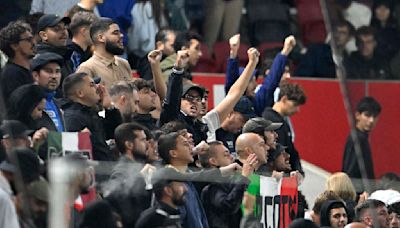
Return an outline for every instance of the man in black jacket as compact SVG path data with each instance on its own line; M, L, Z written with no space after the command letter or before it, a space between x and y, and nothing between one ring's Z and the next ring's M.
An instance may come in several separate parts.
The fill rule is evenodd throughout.
M95 81L90 76L85 73L75 73L68 76L64 81L63 90L64 95L68 98L62 106L64 111L65 127L67 131L80 131L87 129L91 132L90 136L93 148L93 158L96 160L110 161L115 160L115 155L112 154L105 140L114 138L114 130L122 121L120 112L114 106L108 93L103 85L96 85ZM98 114L98 103L105 109L105 118L100 117ZM96 79L97 83L100 81Z
M201 193L201 197L208 221L210 227L220 227L218 228L227 227L239 227L240 223L241 215L240 207L242 203L243 196L250 182L248 178L253 172L254 170L253 164L257 163L257 158L255 154L253 154L248 157L243 165L241 175L233 175L226 178L227 183L212 183L206 186ZM210 141L208 150L198 155L203 168L211 168L224 167L233 163L233 159L229 150L225 147L223 143L219 141L211 142Z
M204 94L204 90L202 87L192 84L186 84L182 87L184 68L187 64L189 60L189 52L186 50L178 52L176 60L168 85L167 94L160 117L160 126L161 126L170 121L177 120L184 122L187 126L187 130L193 135L195 146L202 141L207 139L207 132L208 130L207 125L196 119L199 110L197 108L199 105Z
M287 83L283 83L280 87L279 99L273 106L272 108L267 108L264 110L263 117L264 118L273 122L278 123L282 123L282 126L278 129L275 130L278 135L278 143L282 144L282 145L287 147L286 151L290 154L290 159L291 169L294 171L298 171L304 175L303 169L302 169L300 161L300 157L296 149L294 144L293 133L293 127L289 123L287 118L295 114L299 111L301 105L306 104L306 96L302 88L297 84Z
M67 25L72 21L67 17L60 17L56 15L52 14L44 14L39 20L37 26L37 31L40 38L40 42L36 46L36 52L39 53L50 52L61 55L64 60L62 69L61 70L62 77L61 78L61 86L64 79L70 74L74 72L66 62L66 61L70 59L71 54L67 52L67 44L68 36ZM61 90L57 90L57 97L61 97Z
M220 128L221 124L232 112L236 104L245 90L251 77L251 74L258 63L259 55L258 51L254 48L250 48L247 52L249 57L249 61L241 77L236 81L223 101L199 120L199 114L202 108L201 102L205 93L204 87L187 82L182 86L185 66L187 65L190 60L188 50L183 50L178 52L175 64L172 70L173 71L169 79L167 92L160 118L160 126L170 121L177 120L184 121L187 125L187 129L193 136L195 146L203 140L215 141L215 131Z
M0 30L0 49L9 59L8 63L5 65L1 72L1 82L0 84L4 101L7 101L13 91L21 85L28 84L33 82L29 69L30 69L30 61L34 54L34 47L35 45L34 38L31 32L29 25L20 21L10 22L10 24Z
M379 54L377 48L377 44L373 28L368 26L361 26L356 32L356 42L358 50L351 53L350 57L345 59L344 64L346 71L346 77L350 79L373 79L377 80L388 79L392 79L390 72L390 68L389 64L387 60L387 56L383 56Z
M374 169L370 145L368 139L370 131L376 126L381 109L380 103L371 97L363 97L357 105L355 116L356 123L354 131L358 140L358 146L351 135L349 135L346 141L343 158L342 171L347 173L352 180L357 192L362 192L366 190L360 178L366 178L370 180L370 183L373 183L375 178ZM360 153L355 152L359 145Z

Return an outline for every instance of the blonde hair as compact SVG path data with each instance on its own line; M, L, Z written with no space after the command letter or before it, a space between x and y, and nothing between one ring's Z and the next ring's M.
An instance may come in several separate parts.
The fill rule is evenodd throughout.
M351 181L349 177L346 173L340 172L338 172L333 174L327 179L326 184L326 190L329 190L334 192L345 201L354 200L356 200L356 192L354 186Z

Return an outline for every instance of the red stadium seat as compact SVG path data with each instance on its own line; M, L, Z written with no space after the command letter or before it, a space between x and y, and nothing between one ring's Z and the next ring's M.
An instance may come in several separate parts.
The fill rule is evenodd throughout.
M324 21L320 4L319 0L295 0L296 5L298 13L298 20L300 28L302 40L306 46L313 43L323 43L326 38L326 31Z
M283 46L283 42L264 42L260 44L257 48L261 55L261 59L264 59L264 54L266 50L269 50L277 48L282 48Z
M214 52L215 60L217 67L217 71L223 73L227 72L226 71L227 63L227 59L229 56L230 51L229 42L227 41L221 41L216 43L215 43L213 48ZM244 66L246 65L248 60L247 51L249 49L249 45L241 43L240 46L238 53L239 62L240 66Z
M245 66L247 65L248 60L248 56L247 51L250 47L249 45L245 44L241 44L238 52L239 64L239 65L244 67ZM225 64L224 73L226 70L226 66Z
M217 69L217 72L225 72L226 70L226 63L227 59L229 56L230 49L228 41L219 41L221 42L216 42L213 47L213 52L215 57L215 61Z

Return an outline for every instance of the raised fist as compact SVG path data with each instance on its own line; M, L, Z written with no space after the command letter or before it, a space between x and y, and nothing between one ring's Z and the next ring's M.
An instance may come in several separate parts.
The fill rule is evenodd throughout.
M183 69L188 64L189 58L189 51L187 50L182 50L177 52L177 58L175 63L175 67L180 68L178 69Z
M249 60L249 62L252 61L256 63L258 63L260 54L257 49L252 47L253 48L250 48L247 52Z
M230 57L232 58L236 58L240 45L240 34L237 34L233 36L229 39L230 49Z
M289 35L291 36L286 37L284 42L284 46L282 52L282 54L287 55L289 55L291 51L292 51L296 44L296 41L293 35Z
M147 57L148 57L148 61L152 64L159 63L161 60L162 56L162 52L159 50L154 50L150 52Z

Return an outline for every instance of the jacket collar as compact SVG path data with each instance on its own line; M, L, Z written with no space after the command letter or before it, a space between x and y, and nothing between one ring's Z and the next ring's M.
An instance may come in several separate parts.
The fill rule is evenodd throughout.
M36 50L38 53L49 52L55 53L60 55L64 57L66 56L67 52L67 47L57 47L47 43L46 43L41 42L36 45Z
M119 65L117 61L116 60L115 56L112 57L114 58L107 58L103 56L102 57L99 53L95 52L94 51L93 57L96 60L100 62L106 66L112 65L113 64L117 66Z

